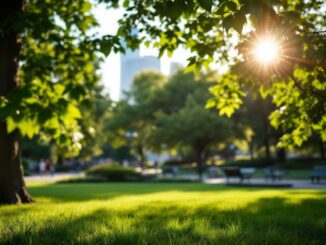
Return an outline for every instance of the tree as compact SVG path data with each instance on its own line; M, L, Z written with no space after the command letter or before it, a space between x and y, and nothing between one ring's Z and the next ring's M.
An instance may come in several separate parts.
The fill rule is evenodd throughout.
M209 95L208 89L215 74L200 74L196 76L192 73L185 74L184 71L179 71L172 77L162 89L157 92L153 102L157 107L155 128L151 136L149 141L154 149L159 150L163 143L167 149L177 149L178 151L185 148L189 149L192 154L197 165L198 172L201 178L204 169L204 165L211 150L215 150L218 144L227 144L233 140L232 123L229 119L218 116L215 111L205 109L205 104Z
M52 142L76 152L80 149L80 141L83 137L75 137L80 131L79 120L81 116L78 105L83 99L92 96L92 91L99 78L94 71L98 65L99 58L95 51L100 50L99 43L108 42L108 37L101 42L87 34L88 29L96 25L94 17L89 13L91 5L87 0L72 1L48 1L30 0L26 6L24 0L14 0L2 7L0 11L0 27L1 31L0 42L0 154L0 203L26 203L32 200L25 187L21 165L20 152L20 134L31 137L39 133L41 141Z
M107 55L112 51L116 52L125 50L119 39L123 38L129 47L137 48L141 42L151 43L160 50L160 55L167 51L169 55L181 45L189 49L194 55L189 58L189 69L199 70L215 60L237 63L243 60L252 65L247 55L248 49L239 50L242 55L234 57L229 56L229 51L237 44L226 41L235 34L233 30L241 34L244 25L249 21L254 28L248 35L241 35L239 41L250 44L255 35L264 35L269 32L278 33L282 42L288 47L297 47L287 52L286 72L279 73L274 70L268 81L262 85L262 92L275 95L273 101L278 108L272 115L272 124L276 127L282 127L283 135L281 145L295 144L300 145L314 132L318 133L324 142L326 140L325 85L325 37L322 29L325 25L325 19L320 10L325 1L286 1L242 0L238 1L224 0L219 1L185 0L148 0L144 1L132 0L123 1L123 6L126 10L124 17L119 22L120 28L115 36L106 35L100 38L86 34L88 30L97 23L89 12L91 5L87 0L68 1L55 1L30 0L23 12L24 0L13 0L1 9L0 26L1 30L0 53L1 86L0 91L0 135L1 139L0 150L3 160L0 165L1 178L0 203L27 202L31 200L23 183L20 165L20 156L19 133L30 136L39 133L44 140L51 140L78 152L80 144L74 135L80 131L77 120L81 116L77 107L80 100L88 96L97 78L94 72L98 59L95 51L100 51ZM222 114L228 113L240 104L239 96L231 96L228 101L229 106L219 109ZM229 83L238 85L234 88L228 85L223 91L237 95L243 90L243 85L235 75L235 81ZM119 7L119 0L97 0L106 3L108 7ZM261 80L256 77L249 82L261 84ZM136 26L140 29L137 37L132 30ZM16 77L18 68L20 85L18 86ZM18 37L19 33L21 37L21 47ZM220 104L217 97L215 105ZM209 104L214 107L214 101Z
M125 145L127 145L133 149L139 157L139 162L143 167L146 160L145 152L151 147L148 144L148 140L153 130L155 118L155 114L157 107L152 103L155 92L161 88L166 82L166 77L155 71L145 71L138 74L135 78L132 84L131 91L129 91L127 99L118 103L117 105L113 110L111 118L108 120L106 129L109 133L109 139L114 146L119 147Z
M78 153L77 157L82 160L89 160L92 158L102 155L104 146L108 143L106 137L102 137L106 134L106 124L110 117L112 113L112 108L113 102L109 98L108 94L103 94L103 90L100 86L93 97L83 102L80 106L80 110L83 116L80 122L81 127L81 131L84 136L81 142L82 146L82 150Z
M20 156L19 158L20 152L19 135L18 131L8 132L6 122L2 119L0 122L0 153L1 157L0 170L0 203L30 202L32 200L26 189L23 177ZM18 86L17 76L18 62L17 57L20 50L18 39L18 33L12 29L2 36L0 40L0 69L1 73L0 80L0 96L5 96ZM19 1L13 1L7 5L9 7L1 8L0 13L0 26L4 25L9 16L13 16L22 12L23 8L23 0Z
M220 117L213 111L206 110L203 105L198 104L193 98L189 97L188 98L185 106L178 111L169 115L163 114L159 115L157 121L157 127L152 136L151 140L160 144L165 144L167 148L174 149L172 148L179 149L185 147L189 148L191 153L195 156L195 161L197 165L197 168L200 178L204 170L204 166L211 149L216 149L218 144L230 142L232 138L232 133L230 125L230 120Z
M160 54L166 52L170 54L181 45L188 49L195 55L188 58L189 62L188 69L198 70L214 61L233 63L239 68L237 72L233 72L233 81L224 77L217 86L222 93L231 95L227 100L222 97L217 97L209 102L210 106L217 107L221 114L230 116L241 104L242 98L238 96L249 85L259 85L261 93L273 95L273 102L277 107L271 115L272 126L281 128L283 133L279 146L283 147L287 145L301 145L315 131L326 142L325 93L325 30L321 29L325 26L325 16L323 12L324 1L313 1L309 2L295 1L268 1L260 0L256 1L248 0L232 1L228 0L216 1L209 0L205 1L193 0L168 1L150 0L140 2L133 0L123 2L126 10L124 18L120 20L120 28L117 34L125 36L129 43L135 43L135 40L151 43L160 50ZM278 65L267 70L259 66L252 58L253 45L259 38L273 34L283 48L283 55ZM249 33L243 33L243 26L248 23L253 27ZM228 50L235 50L238 45L238 56L230 56ZM136 26L140 28L139 35L135 36L131 31ZM238 42L227 42L231 36L238 36ZM224 101L225 106L220 106L220 98ZM236 83L235 87L227 85ZM265 71L260 74L255 71ZM118 2L102 0L106 2Z

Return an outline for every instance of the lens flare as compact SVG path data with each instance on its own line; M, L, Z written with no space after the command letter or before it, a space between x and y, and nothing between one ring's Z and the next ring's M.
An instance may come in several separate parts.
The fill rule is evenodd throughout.
M268 38L266 39L259 40L255 48L253 53L255 57L257 60L258 61L264 64L268 64L273 62L276 61L279 56L279 48L277 42L276 42L273 40Z

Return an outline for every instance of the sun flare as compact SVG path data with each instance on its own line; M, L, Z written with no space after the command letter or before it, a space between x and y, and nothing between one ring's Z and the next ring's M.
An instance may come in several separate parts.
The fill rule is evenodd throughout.
M269 38L265 39L259 40L254 50L254 55L257 60L258 61L262 63L267 64L276 61L279 55L279 48L277 42L272 39Z

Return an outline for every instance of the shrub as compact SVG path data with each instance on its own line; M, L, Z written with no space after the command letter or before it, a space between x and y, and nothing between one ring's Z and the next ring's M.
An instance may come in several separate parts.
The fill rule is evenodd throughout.
M285 168L294 169L309 169L313 167L315 165L326 165L326 160L322 160L317 158L307 157L300 157L302 158L297 158L287 159L286 163L284 165Z
M189 161L181 160L173 159L169 159L171 160L166 160L168 161L164 162L164 166L183 166L189 164Z
M127 181L140 180L141 178L141 174L137 172L132 168L126 167L117 166L113 166L110 164L102 164L104 165L99 165L92 167L88 170L87 169L86 174L89 176L98 176L104 178L108 181Z
M260 158L256 159L241 160L227 161L222 164L222 166L230 166L247 167L251 167L262 168L273 165L277 163L277 160L273 158Z
M285 163L278 164L283 168L290 169L304 169L311 168L315 165L326 165L326 161L321 160L317 158L307 158L301 157L303 158L299 158L287 159ZM257 158L259 159L247 160L240 160L228 161L223 163L222 166L229 166L248 167L252 167L261 168L274 165L278 163L277 159L273 158L267 159L269 158Z
M104 178L99 176L86 176L84 177L80 177L65 179L59 181L56 183L64 183L62 184L69 183L99 183L106 182L108 181Z

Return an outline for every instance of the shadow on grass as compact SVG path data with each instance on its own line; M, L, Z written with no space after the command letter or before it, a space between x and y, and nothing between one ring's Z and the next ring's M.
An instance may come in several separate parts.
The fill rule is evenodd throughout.
M158 193L175 191L188 192L200 192L225 191L234 190L234 188L217 185L209 185L198 183L195 184L191 183L176 184L166 183L102 183L85 183L77 183L75 184L53 184L42 186L33 186L28 188L33 197L37 200L39 197L44 198L48 198L56 201L65 202L79 201L102 200L106 200L124 196L139 195ZM247 192L263 190L260 188L245 188L247 189L240 188L239 191Z
M111 210L103 208L99 208L92 212L78 217L70 216L57 217L53 219L44 220L42 226L28 228L5 238L2 242L9 244L324 244L326 237L326 199L305 199L300 202L292 203L287 199L273 197L275 198L263 198L251 203L244 207L229 209L220 209L213 205L200 205L193 208L188 208L169 203L152 203L146 206L139 206L134 209L126 210Z
M266 190L266 188L257 188L253 187L245 188L241 187L237 188L218 185L211 185L196 183L175 184L167 183L119 183L85 184L80 183L76 184L53 184L42 186L35 186L29 187L29 190L36 201L40 198L47 198L54 201L67 202L79 201L102 200L107 200L119 197L150 194L157 193L161 193L174 191L187 192L198 192L202 193L213 192L221 192L233 190L237 190L237 192L256 192ZM309 193L310 191L287 189L283 189L287 191L291 190L292 193L305 192ZM326 192L321 192L320 190L319 195L323 195L326 199Z

